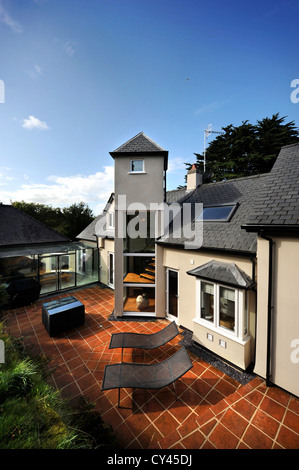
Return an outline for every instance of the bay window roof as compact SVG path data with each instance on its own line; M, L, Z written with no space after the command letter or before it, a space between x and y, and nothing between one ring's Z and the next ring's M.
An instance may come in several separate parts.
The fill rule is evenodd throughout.
M230 286L243 289L249 289L253 287L254 283L250 276L249 276L234 263L229 263L221 262L214 260L212 260L187 272L187 274L197 277L201 279L213 282L221 283Z

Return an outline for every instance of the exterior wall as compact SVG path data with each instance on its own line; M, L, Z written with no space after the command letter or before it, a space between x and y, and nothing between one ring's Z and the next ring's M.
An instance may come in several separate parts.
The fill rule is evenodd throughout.
M148 206L151 203L161 203L164 199L163 179L164 163L164 157L152 156L146 156L140 157L132 155L130 156L125 156L115 157L115 196L122 195L126 195L127 205L136 202L142 203ZM145 163L144 173L130 173L130 159L142 159Z
M192 331L194 341L241 368L245 370L254 359L255 317L255 293L251 292L249 296L248 309L248 321L249 325L248 336L245 341L241 342L237 340L233 340L224 335L219 334L200 324L195 320L196 314L196 278L187 274L190 269L203 264L213 259L224 262L234 262L245 272L252 277L252 263L250 259L242 257L232 257L217 255L214 253L203 253L173 249L169 248L163 248L163 262L164 272L168 267L179 271L178 323L182 326ZM159 282L159 304L161 313L166 310L166 295L165 290ZM211 342L207 337L207 333L212 333L215 341ZM225 349L218 344L220 339L226 342L226 347Z
M120 232L118 227L119 221L118 213L120 208L119 206L119 196L124 195L126 196L126 208L121 208L123 210L127 208L131 203L140 203L144 205L146 210L151 209L151 203L161 204L164 199L164 156L155 156L150 154L142 156L132 154L131 155L121 156L116 156L114 160L115 202L115 241L114 245L115 249L115 305L114 312L116 316L123 316L123 310L124 285L123 280L124 265L123 254L123 239L117 236ZM144 173L130 173L130 161L139 159L144 160Z
M100 282L108 286L109 282L108 261L108 256L109 252L115 253L114 252L114 240L108 239L102 239L101 244L98 244L101 246L100 251Z
M298 248L299 238L290 238L272 237L274 241L273 292L271 366L271 381L275 384L299 397L299 292L298 286L299 272L299 252ZM266 240L258 238L258 271L257 337L255 372L265 378L267 354L266 343L268 300L268 261L269 245Z

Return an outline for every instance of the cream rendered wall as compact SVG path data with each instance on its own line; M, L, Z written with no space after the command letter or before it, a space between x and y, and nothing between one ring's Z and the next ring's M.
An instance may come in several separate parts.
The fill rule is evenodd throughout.
M115 199L117 202L117 196L122 195L126 195L127 205L136 202L145 204L149 210L149 203L161 203L164 199L163 179L164 165L164 157L147 155L139 157L133 154L130 156L121 156L115 157L115 168L114 172L115 182ZM130 173L130 160L134 159L139 159L144 160L144 173Z
M113 252L114 254L114 240L110 239L103 239L100 245L101 246L100 251L100 280L103 284L108 285L108 256L109 252Z
M168 267L179 271L178 323L193 332L193 339L200 344L232 363L245 370L254 359L255 317L255 293L251 292L249 298L248 312L249 318L249 329L247 339L243 342L230 339L203 326L198 324L194 319L196 316L196 278L187 274L188 271L213 259L223 262L233 262L251 277L252 275L252 263L250 259L244 257L215 255L214 253L201 253L191 250L187 251L168 248L163 248L163 262L164 272ZM159 306L163 305L166 311L166 296L165 291L159 283ZM218 344L220 339L224 340L227 344L225 349ZM213 342L207 339L207 332L214 334ZM164 278L164 286L167 282Z
M282 388L299 397L299 291L298 287L299 275L299 238L292 238L272 237L274 241L273 307L272 316L272 339L271 366L271 381ZM268 283L268 242L259 238L258 243L258 308L256 365L255 372L263 377L266 377L266 333L267 329Z

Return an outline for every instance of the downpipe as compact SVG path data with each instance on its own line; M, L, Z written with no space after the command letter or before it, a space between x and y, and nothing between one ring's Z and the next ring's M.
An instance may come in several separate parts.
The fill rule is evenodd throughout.
M271 347L272 325L272 315L273 307L272 303L273 291L273 249L274 243L273 239L261 232L260 235L261 237L269 242L269 254L268 277L268 296L267 319L267 350L266 355L267 353L266 360L266 383L267 387L272 386L271 377Z

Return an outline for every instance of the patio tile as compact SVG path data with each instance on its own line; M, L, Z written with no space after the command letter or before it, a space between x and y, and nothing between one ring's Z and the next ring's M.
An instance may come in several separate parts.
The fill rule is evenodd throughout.
M157 443L161 440L162 436L162 435L159 431L154 425L150 424L137 438L140 445L142 449L155 449L159 448L159 444Z
M248 422L232 409L228 409L224 414L220 421L223 426L224 426L233 432L236 436L240 438L248 424Z
M190 352L193 368L176 382L177 400L172 385L159 390L121 389L121 408L118 408L118 390L100 391L106 364L120 362L121 349L109 350L111 333L128 331L143 333L152 333L158 331L169 323L166 319L157 319L153 322L121 321L109 321L113 308L113 291L96 287L81 289L71 293L85 304L85 324L51 339L41 321L41 307L44 300L40 300L33 305L5 313L5 323L12 335L23 338L23 344L49 358L48 367L51 374L50 382L60 389L63 396L75 401L83 395L94 403L104 422L112 426L122 448L133 449L189 449L193 448L214 449L245 448L250 449L269 448L284 449L299 448L299 400L276 387L267 387L264 380L258 376L243 386L230 377ZM165 359L181 347L182 336L178 336L161 349L149 351L135 350L124 350L124 356L129 362L150 363ZM70 295L66 293L46 300L50 301Z
M201 432L197 430L197 431L188 436L183 439L182 439L181 443L185 449L199 449L200 447L203 443L205 439Z
M164 411L154 422L154 424L159 430L163 436L164 437L170 434L173 430L177 428L178 423L177 422L168 411Z
M252 449L270 449L272 448L273 440L257 428L254 426L250 425L248 429L246 431L243 437L243 441Z
M260 409L264 411L279 421L281 421L284 415L285 411L285 407L281 405L275 401L271 399L266 396L260 405Z
M278 428L279 426L279 422L272 418L261 410L259 409L256 413L251 422L255 426L262 431L272 439L274 439L277 433Z
M181 437L177 430L174 430L174 431L163 438L158 439L158 442L159 448L164 449L171 449L176 448L181 439ZM183 445L179 444L179 448L182 448L182 446Z
M224 396L215 389L212 389L211 392L209 392L205 398L210 404L214 405L220 402L224 397Z
M180 425L177 429L181 437L185 437L185 436L198 428L198 425L196 421L196 417L197 417L196 413L192 412L191 412Z
M291 399L289 405L289 409L294 412L298 415L299 415L299 400L294 398L295 397L291 397Z
M277 439L277 443L281 445L283 448L288 449L299 449L299 435L296 433L292 431L285 426L281 426Z
M288 403L290 399L290 395L288 394L284 391L276 387L269 387L266 393L269 398L271 398L276 401L282 405L286 406Z
M218 421L214 418L210 420L205 424L200 427L200 431L207 437L216 425L217 425Z
M290 428L290 429L298 434L299 434L299 416L296 414L288 410L287 410L286 414L284 418L283 423L286 427Z
M241 399L232 405L232 409L233 409L245 418L245 419L250 420L256 410L256 407L251 403L246 400L248 399Z
M237 446L238 442L238 438L230 431L221 424L218 424L211 433L209 437L209 440L216 448L221 449L235 449Z

